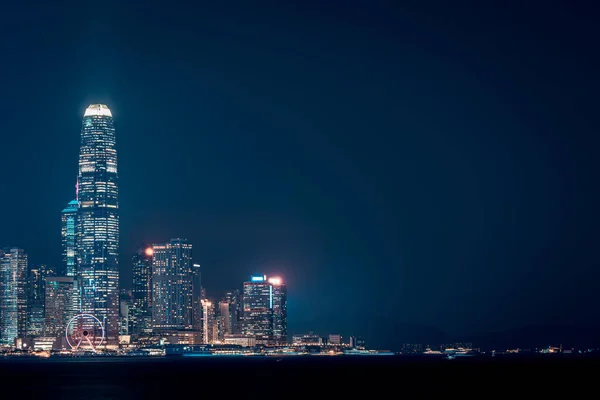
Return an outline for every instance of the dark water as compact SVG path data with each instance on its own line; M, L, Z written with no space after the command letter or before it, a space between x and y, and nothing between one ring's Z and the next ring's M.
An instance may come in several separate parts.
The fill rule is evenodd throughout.
M567 358L541 359L468 358L451 360L432 358L382 356L356 357L230 357L154 358L22 359L0 360L0 399L168 399L245 399L330 398L432 398L435 393L452 397L456 394L469 398L486 398L499 393L513 394L529 392L534 395L563 393L572 396L578 388L573 378L591 376L600 364L596 359Z

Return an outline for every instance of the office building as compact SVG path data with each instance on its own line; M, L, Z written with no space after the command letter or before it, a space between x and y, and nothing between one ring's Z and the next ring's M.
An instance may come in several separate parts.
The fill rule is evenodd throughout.
M329 334L328 339L328 344L331 345L341 345L342 343L342 339L341 335L337 334Z
M131 291L125 290L121 290L119 298L120 303L119 330L119 336L128 335L132 335L133 327L137 325L137 316L135 311L134 300L133 296Z
M77 200L79 204L76 221L76 254L77 264L75 274L78 286L77 291L81 312L92 314L99 319L106 329L106 344L114 345L118 344L118 319L119 315L118 286L119 229L117 156L115 144L115 130L111 111L106 105L92 104L85 111L82 124L77 185Z
M222 301L228 303L229 309L229 322L228 326L229 330L224 334L231 334L238 335L242 333L243 309L242 302L242 298L239 290L234 290L225 294Z
M8 248L0 251L0 344L14 346L15 338L26 336L27 306L27 281L28 259L23 249L15 248Z
M53 271L45 265L39 265L30 268L29 270L27 284L27 328L26 326L27 336L34 337L42 336L44 332L45 314L45 288L46 278L53 275Z
M202 315L203 310L202 299L206 298L201 282L201 268L200 264L194 263L192 266L192 321L193 329L197 331L201 331L203 324Z
M225 334L231 334L231 323L230 304L227 300L223 300L218 303L219 311L218 319L219 331L219 340L222 341Z
M307 333L309 334L294 334L292 337L292 344L296 346L303 345L316 345L320 346L323 345L323 339L321 336L317 335L312 332Z
M287 343L287 288L281 278L277 277L267 279L271 286L272 294L272 320L273 328L272 332L273 340L273 344L279 345L283 345Z
M74 295L74 277L47 277L45 280L45 326L44 337L60 337L64 336L66 327L70 319L75 315L76 311L72 307L73 303L72 299Z
M215 343L218 339L218 330L217 321L215 317L215 307L213 303L206 299L202 299L203 313L203 327L202 331L203 337L203 343L208 344Z
M264 275L254 275L249 281L244 282L243 291L243 311L242 334L256 337L258 344L282 345L287 343L287 289L281 278L277 277L268 278Z
M193 326L193 282L192 259L192 245L183 239L172 239L169 243L153 245L152 279L152 322L154 330L191 330Z
M61 211L61 232L63 271L59 273L61 275L74 277L75 275L77 261L76 254L76 239L77 215L79 207L79 202L75 199L68 203L67 207Z
M131 315L130 328L130 334L140 334L144 332L148 332L152 327L152 316L151 312L152 298L152 263L153 249L151 245L141 245L132 258L132 286L133 304L129 312Z
M253 336L257 339L257 344L268 344L272 342L273 334L273 314L272 309L273 305L272 288L271 284L267 281L266 276L257 276L251 276L251 280L243 283L243 334Z

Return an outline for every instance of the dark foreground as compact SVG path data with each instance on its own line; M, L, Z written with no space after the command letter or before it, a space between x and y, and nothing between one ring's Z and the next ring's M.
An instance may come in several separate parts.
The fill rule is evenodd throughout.
M596 369L600 364L600 359L573 357L500 358L459 358L452 360L438 358L382 356L362 357L308 357L237 357L161 358L157 359L135 358L45 359L0 359L0 398L71 399L177 399L215 398L222 399L280 399L308 397L312 399L350 397L432 398L437 395L468 398L494 397L503 394L519 397L524 394L539 395L562 394L571 397L579 391L589 389Z

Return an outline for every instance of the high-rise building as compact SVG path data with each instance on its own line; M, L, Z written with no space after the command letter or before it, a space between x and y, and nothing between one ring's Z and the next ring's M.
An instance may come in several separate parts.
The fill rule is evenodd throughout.
M129 334L140 334L151 329L152 281L152 260L153 250L151 245L141 245L132 258L132 286L133 304L129 312L131 315L129 326L131 327Z
M115 132L112 113L106 105L92 104L85 111L82 124L78 179L77 184L77 198L79 205L76 221L76 254L77 262L76 273L81 312L89 313L96 316L105 326L107 344L116 344L118 340L118 325L119 307L118 294L119 217L118 213L117 156L115 144Z
M23 249L9 248L0 251L0 343L7 345L13 345L15 338L26 336L27 308L27 281L28 259Z
M203 343L208 344L212 344L218 340L218 326L217 321L215 317L215 307L213 303L207 299L203 299L201 303L203 308L203 327L202 331L203 339Z
M202 300L205 296L205 294L201 284L201 268L200 264L192 264L192 288L193 292L192 299L192 310L193 314L192 316L193 322L192 320L193 329L197 331L201 331L203 326L202 317L203 308L202 304Z
M73 303L72 299L74 295L74 277L47 277L45 285L45 326L44 335L50 337L61 337L65 334L65 329L70 319L74 316L76 311L72 307Z
M152 316L153 330L193 330L193 285L192 246L186 239L172 239L169 243L153 245L152 279Z
M218 303L219 309L218 323L219 327L219 340L223 340L225 334L231 334L231 322L230 303L226 300L222 300Z
M229 305L229 314L230 330L229 334L241 334L242 332L243 311L242 298L239 290L234 290L225 294L224 299Z
M34 337L42 336L44 332L45 314L45 285L47 277L53 275L53 271L45 265L40 265L29 268L27 287L27 336Z
M243 314L242 333L246 335L254 336L259 344L274 344L281 345L287 343L287 292L286 287L281 278L271 278L267 279L266 275L257 275L251 277L250 281L244 282L243 293Z
M243 287L243 305L244 309L243 320L243 334L253 336L256 338L258 344L268 344L272 341L273 329L273 315L272 310L273 306L272 285L267 281L266 276L252 276L250 281L244 282Z
M75 275L77 261L76 256L76 240L77 214L79 206L79 201L76 199L68 203L67 207L61 211L61 228L62 250L63 271L58 274L74 277Z
M283 345L287 343L287 289L281 278L275 277L267 279L272 289L272 311L273 315L272 319L273 325L273 343L279 345Z
M120 308L119 331L119 335L129 335L133 333L133 328L137 326L137 318L138 316L135 309L135 305L133 296L132 291L128 290L121 290L120 295Z

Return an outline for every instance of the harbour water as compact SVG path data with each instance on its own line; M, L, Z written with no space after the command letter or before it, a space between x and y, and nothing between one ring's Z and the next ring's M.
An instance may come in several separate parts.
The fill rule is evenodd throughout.
M451 360L441 357L362 356L318 357L309 356L289 357L219 357L95 357L6 358L0 359L0 381L4 389L15 394L5 398L34 399L130 399L202 399L215 397L221 399L281 399L307 397L317 399L327 395L333 398L354 397L359 393L372 398L388 398L390 393L422 393L416 396L391 396L395 398L429 398L435 392L451 394L457 391L467 398L469 394L494 388L494 393L517 387L521 390L535 390L538 394L553 387L553 394L570 386L571 396L577 385L556 385L581 368L588 369L598 365L598 359L568 358L532 358L468 358Z

